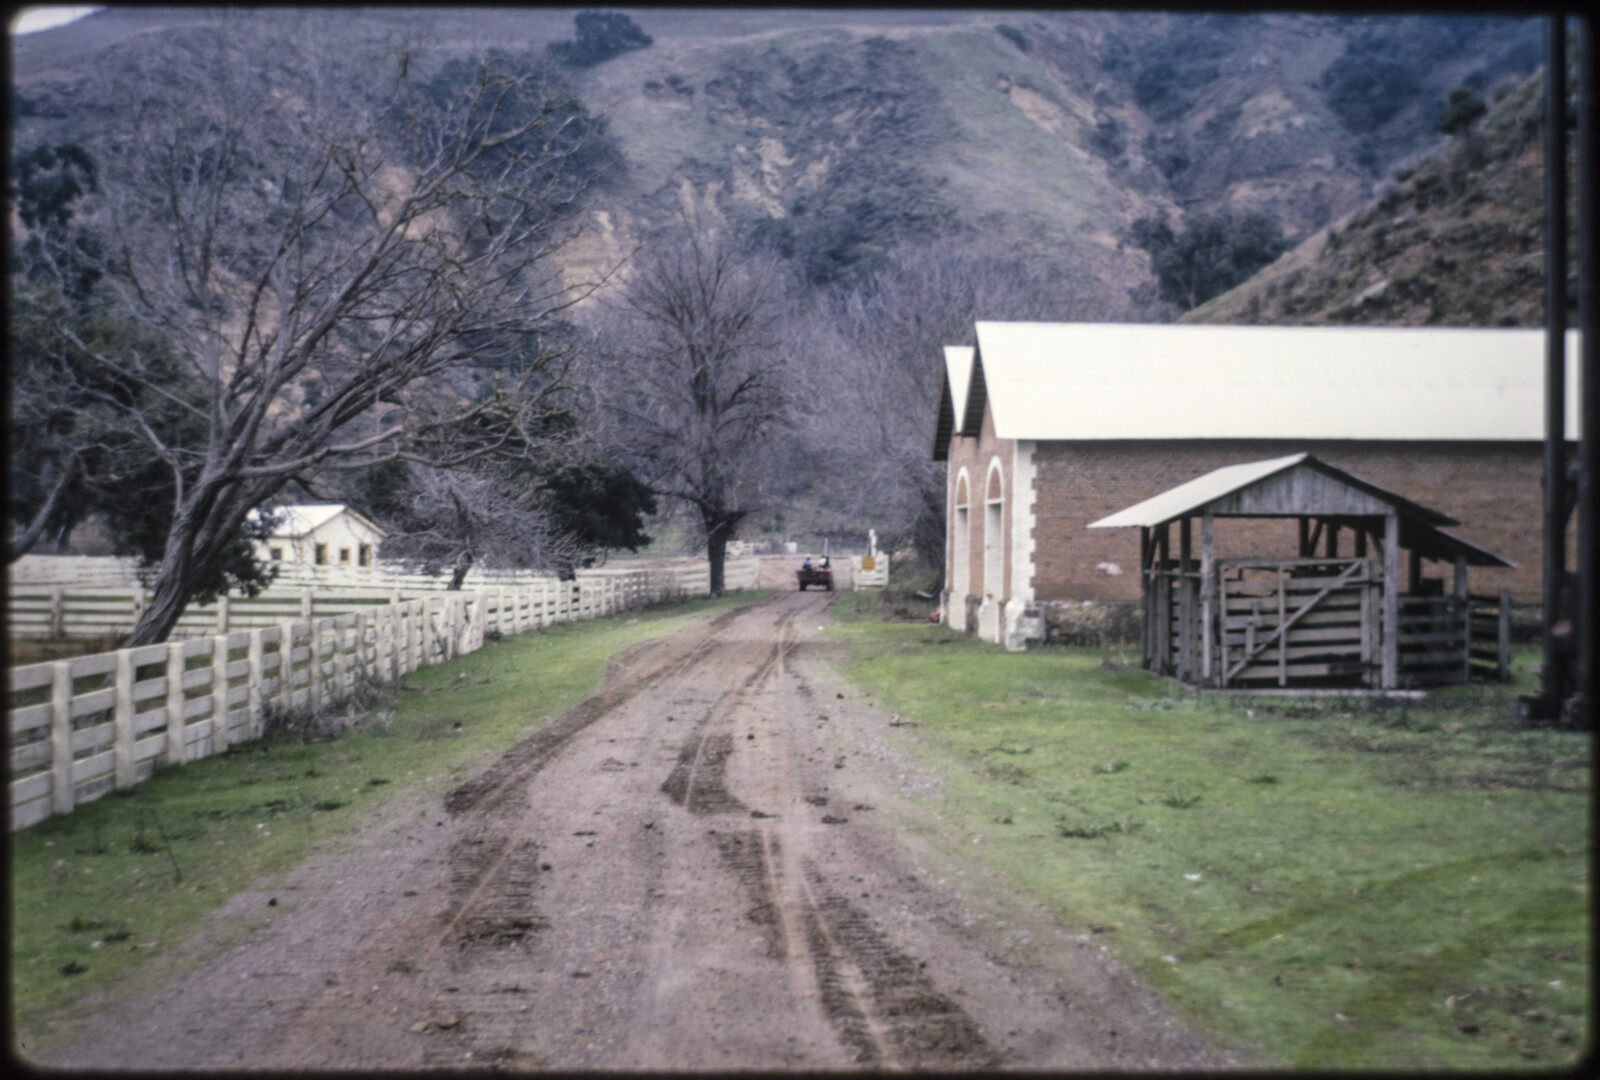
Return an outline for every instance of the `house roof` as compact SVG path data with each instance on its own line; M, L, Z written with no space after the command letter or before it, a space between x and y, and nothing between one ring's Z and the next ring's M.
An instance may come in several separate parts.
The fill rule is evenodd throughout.
M1442 531L1436 526L1461 524L1457 520L1370 483L1326 463L1306 452L1273 459L1222 467L1090 524L1088 528L1155 527L1208 511L1223 516L1362 516L1393 511L1399 516L1401 545L1431 558L1452 560L1460 553L1470 565L1508 567L1515 565L1483 548Z
M1038 440L1092 440L1234 438L1490 441L1542 441L1544 332L1538 329L1211 326L1068 323L978 322L966 386L956 375L962 355L946 348L946 386L958 424L935 444L935 460L946 457L949 436L974 433L986 399L999 437ZM1568 333L1567 437L1578 437L1578 334Z
M307 504L274 508L283 515L283 519L273 533L275 537L301 538L307 535L343 514L347 514L382 537L387 536L386 532L364 517L344 504ZM252 510L251 517L256 518L257 512Z

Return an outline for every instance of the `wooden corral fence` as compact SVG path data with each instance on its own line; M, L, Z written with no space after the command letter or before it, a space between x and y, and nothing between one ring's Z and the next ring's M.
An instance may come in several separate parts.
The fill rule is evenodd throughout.
M1217 559L1216 593L1221 599L1220 641L1215 641L1224 687L1266 683L1287 686L1292 680L1353 677L1366 685L1376 685L1382 654L1383 567L1380 558ZM1510 677L1510 595L1504 589L1499 596L1399 596L1398 670L1401 686L1414 687L1466 682L1473 674L1505 681ZM1174 559L1153 569L1147 623L1153 630L1146 647L1156 669L1191 681L1199 671L1203 646L1201 572L1196 563L1185 573Z
M701 567L584 571L578 580L485 588L472 592L435 591L418 597L295 595L297 610L285 612L270 599L257 608L226 600L212 616L225 630L164 643L11 669L8 708L11 829L21 828L147 778L159 764L177 764L222 752L233 743L262 735L268 710L319 709L348 697L362 680L397 681L403 674L477 650L489 633L517 634L559 622L591 618L708 592L708 570ZM728 565L728 589L754 588L756 563ZM340 614L315 615L315 608L347 604ZM132 627L125 601L118 626Z

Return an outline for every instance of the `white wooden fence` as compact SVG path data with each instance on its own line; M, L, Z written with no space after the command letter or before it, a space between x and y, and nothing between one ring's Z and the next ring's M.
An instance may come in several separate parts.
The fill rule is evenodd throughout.
M708 569L704 565L637 570L584 571L571 583L553 579L460 592L437 591L409 598L342 590L337 594L294 595L297 611L284 612L270 601L251 609L240 598L222 599L212 614L213 633L136 648L11 669L8 709L11 829L19 829L150 777L158 763L177 764L222 752L233 742L260 736L268 707L317 709L347 697L361 679L398 680L403 674L477 650L490 632L515 635L557 622L592 618L709 591ZM728 589L754 588L757 563L750 560L728 565ZM118 618L71 625L132 627L125 591ZM315 616L341 604L344 612ZM74 611L64 595L61 611Z
M35 557L35 564L19 570L15 563L6 599L7 630L12 638L97 637L131 632L149 596L132 571L132 560L70 557ZM276 625L286 618L308 619L323 615L341 614L444 590L449 578L432 578L421 575L392 575L380 586L364 587L352 581L269 588L256 597L220 595L212 604L189 604L171 636L192 637ZM701 560L683 559L628 563L617 567L577 571L578 582L603 582L620 575L668 575L676 582L674 595L702 595L709 591L709 567ZM552 576L518 572L468 577L465 591L485 591L508 586L527 587L552 596L562 585ZM753 558L726 563L726 587L737 591L756 587L758 562ZM668 588L663 577L651 589Z

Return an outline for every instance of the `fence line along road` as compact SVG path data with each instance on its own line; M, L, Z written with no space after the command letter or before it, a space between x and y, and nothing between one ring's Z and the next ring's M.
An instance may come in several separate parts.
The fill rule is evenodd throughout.
M362 679L395 682L404 674L478 650L489 633L522 634L557 622L586 619L709 592L708 568L702 565L650 569L584 571L576 581L541 580L460 592L435 590L410 598L348 590L291 598L298 610L285 613L270 596L258 609L225 597L208 616L223 632L11 669L8 707L11 830L15 831L150 777L159 764L177 764L222 752L232 743L261 736L267 710L320 709L349 696ZM740 560L727 564L727 587L734 591L756 587L756 560ZM126 590L117 627L132 629ZM313 609L340 606L347 610L314 618ZM73 610L63 595L62 611Z

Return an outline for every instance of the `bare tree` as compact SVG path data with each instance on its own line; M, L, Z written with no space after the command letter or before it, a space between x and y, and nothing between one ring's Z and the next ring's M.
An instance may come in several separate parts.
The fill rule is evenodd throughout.
M944 376L943 346L973 343L973 322L980 319L1084 319L1108 310L1103 290L1071 272L1024 261L981 244L943 242L903 253L896 264L852 289L825 295L808 315L808 355L819 383L831 391L805 400L807 441L826 462L833 500L858 518L874 524L891 543L909 542L929 567L944 565L945 467L930 458L939 395Z
M450 590L460 590L469 569L554 569L573 565L585 553L579 539L557 528L549 512L507 482L502 471L466 468L448 470L412 465L405 486L405 514L381 547L379 555L421 573L435 574L448 567L451 573Z
M160 335L183 364L185 379L176 387L78 337L73 345L196 420L198 436L177 442L109 396L172 474L172 514L150 599L129 644L162 641L176 622L207 563L214 563L254 507L265 505L290 481L400 458L448 467L513 437L525 416L514 393L473 405L439 385L438 377L464 362L496 356L525 376L522 386L550 386L549 355L530 345L550 313L574 299L551 263L586 184L573 168L594 126L530 61L502 55L426 68L420 51L365 47L328 32L276 33L277 20L233 14L182 35L134 72L115 71L119 121L96 149L102 191L92 205L108 239L104 282L116 313Z
M778 336L780 271L764 256L738 254L726 241L693 224L659 241L638 263L619 304L621 318L612 328L612 346L620 363L611 374L605 398L619 421L618 434L654 490L693 507L705 539L712 595L723 595L726 547L744 518L755 508L771 435L789 421L784 359Z

